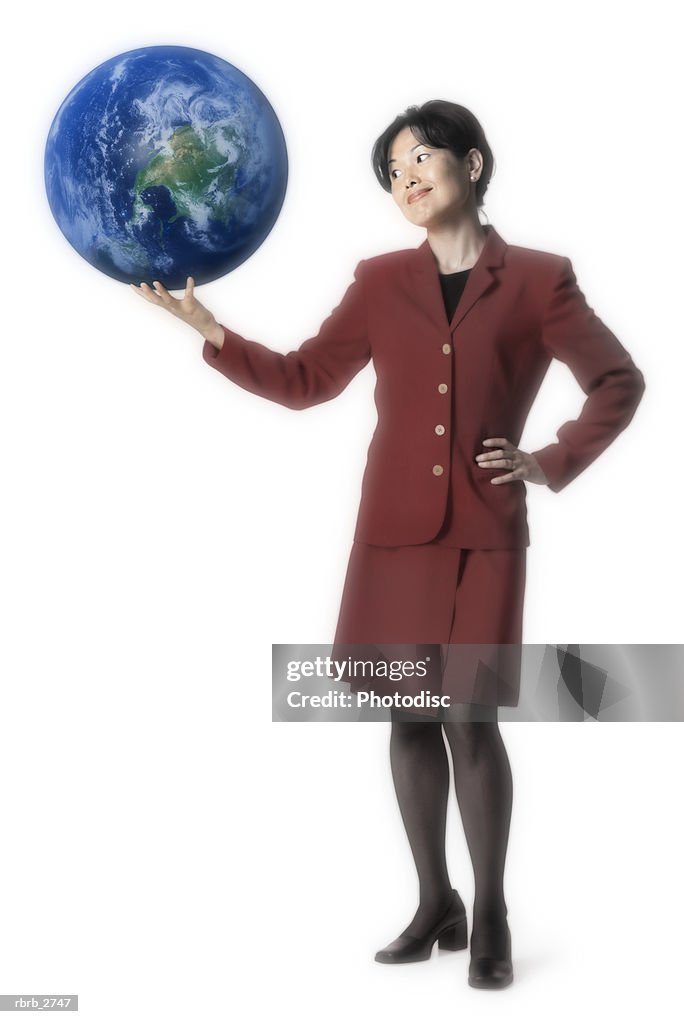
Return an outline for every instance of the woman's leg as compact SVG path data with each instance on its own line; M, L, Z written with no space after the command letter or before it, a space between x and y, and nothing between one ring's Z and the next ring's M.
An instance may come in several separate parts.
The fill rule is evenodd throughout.
M503 881L512 806L512 778L510 765L499 727L496 707L465 704L449 709L450 720L443 723L452 754L456 793L474 873L475 889L471 951L473 957L482 956L503 957L508 931ZM468 720L476 716L478 721Z
M390 757L393 780L402 817L415 863L419 882L419 907L407 930L413 934L424 932L440 917L451 901L451 888L446 861L445 844L446 815L449 786L449 764L440 721L423 721L414 716L392 713Z

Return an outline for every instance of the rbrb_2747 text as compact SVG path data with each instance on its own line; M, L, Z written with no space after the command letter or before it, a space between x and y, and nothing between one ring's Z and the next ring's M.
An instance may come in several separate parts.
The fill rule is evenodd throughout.
M422 677L427 676L429 656L425 659L415 661L407 660L385 661L357 660L350 658L341 661L333 660L330 656L320 657L314 659L301 661L292 660L287 663L287 682L294 682L311 677L334 678L334 682L339 682L345 677L364 677L388 678L394 682L407 677Z
M316 708L349 708L354 707L393 708L450 707L450 696L433 694L430 690L420 691L414 695L402 695L397 691L392 694L377 694L371 690L352 694L330 690L325 694L304 694L300 691L291 691L287 698L288 705L293 708L311 707Z

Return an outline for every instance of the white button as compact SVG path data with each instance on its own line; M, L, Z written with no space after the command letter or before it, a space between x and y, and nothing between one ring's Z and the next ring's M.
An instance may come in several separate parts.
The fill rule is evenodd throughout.
M445 427L441 424L437 424L434 429L436 434L442 436L445 432Z
M438 386L438 391L442 394L443 394L447 393L448 389L448 385L445 383L440 383Z
M442 350L445 354L449 354L451 351L451 346L448 342L442 345Z
M444 472L443 466L439 465L434 465L432 470L434 475L438 476L443 474L443 470Z

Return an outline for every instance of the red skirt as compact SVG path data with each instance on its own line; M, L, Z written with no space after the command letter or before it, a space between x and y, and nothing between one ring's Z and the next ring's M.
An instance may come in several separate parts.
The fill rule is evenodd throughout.
M428 678L401 681L400 693L416 692L419 687L449 698L450 703L476 703L494 706L517 706L519 698L522 627L527 548L486 550L453 548L433 543L385 548L354 541L344 584L332 655L338 662L348 657L378 661L388 658L382 647L391 646L391 658L426 659L432 665ZM352 693L368 688L368 683L349 676ZM386 679L382 682L386 692L395 692L398 686ZM423 708L420 713L437 715L439 711ZM370 687L378 693L376 681Z

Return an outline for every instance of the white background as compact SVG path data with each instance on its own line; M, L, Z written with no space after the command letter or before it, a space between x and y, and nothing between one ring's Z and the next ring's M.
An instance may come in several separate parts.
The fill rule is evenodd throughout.
M372 958L413 916L418 887L390 781L387 725L275 725L270 722L271 643L327 643L332 639L374 417L372 365L334 402L296 413L242 391L202 362L200 335L90 267L67 243L52 218L43 185L43 148L55 110L82 75L116 54L146 45L177 44L208 50L235 64L266 93L283 126L289 153L289 186L279 220L259 251L234 273L197 291L221 322L283 352L311 337L342 296L358 259L423 241L372 176L369 154L376 136L407 105L444 97L467 105L482 122L498 163L484 209L505 241L568 255L590 304L618 336L646 377L647 392L630 428L562 494L528 485L530 531L524 640L531 643L676 643L681 641L681 482L678 408L683 361L680 315L682 222L679 58L672 5L447 3L241 4L119 3L104 12L67 0L56 6L17 6L2 65L5 146L3 174L2 533L0 993L79 993L83 1021L393 1021L500 1018L502 1012L567 1022L608 1011L655 1018L679 992L682 724L590 726L503 724L516 785L506 883L517 982L498 996L468 989L466 951L393 971ZM520 443L530 451L549 442L584 399L569 369L553 363ZM452 881L471 907L472 873L454 799L448 836Z

